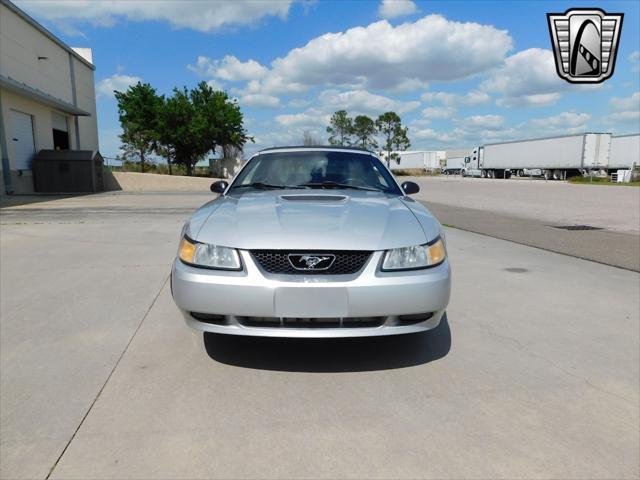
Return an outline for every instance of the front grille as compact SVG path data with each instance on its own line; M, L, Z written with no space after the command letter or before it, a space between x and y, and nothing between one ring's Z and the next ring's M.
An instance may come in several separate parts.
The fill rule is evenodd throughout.
M387 317L357 317L335 318L309 318L287 317L280 318L276 317L235 317L238 323L246 327L271 328L299 328L306 329L329 328L354 328L379 327L383 325Z
M277 250L254 250L250 253L256 261L265 271L275 274L293 274L316 275L331 275L352 274L358 272L365 264L371 255L371 252L363 251L309 251L293 250L289 251ZM328 270L296 270L289 261L288 254L328 254L335 255L335 260Z

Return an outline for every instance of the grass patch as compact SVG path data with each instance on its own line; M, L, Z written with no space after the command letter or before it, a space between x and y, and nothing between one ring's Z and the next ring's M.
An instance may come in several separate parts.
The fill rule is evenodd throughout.
M440 174L439 172L429 171L419 168L414 169L396 169L392 170L393 174L397 176L439 176Z
M617 186L633 186L637 187L640 186L640 181L636 181L625 183L612 182L609 177L590 177L576 176L568 179L568 182L574 184L598 185Z

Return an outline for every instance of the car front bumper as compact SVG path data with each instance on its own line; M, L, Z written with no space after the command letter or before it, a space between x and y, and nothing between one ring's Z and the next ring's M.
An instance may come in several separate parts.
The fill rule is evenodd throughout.
M241 335L277 337L325 338L373 336L412 333L433 329L437 327L448 303L450 294L450 269L448 261L429 269L394 272L380 272L379 267L383 252L374 252L361 271L353 275L282 275L268 274L256 265L249 252L240 251L244 270L239 272L203 269L189 266L176 259L172 268L171 287L175 302L190 326L202 331Z

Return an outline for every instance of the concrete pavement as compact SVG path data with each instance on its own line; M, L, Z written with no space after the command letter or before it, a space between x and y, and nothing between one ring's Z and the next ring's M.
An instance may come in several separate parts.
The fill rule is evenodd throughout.
M361 340L294 341L234 338L203 334L187 329L173 304L166 280L181 224L190 209L212 197L204 195L119 195L86 197L3 210L1 220L1 425L0 478L120 478L638 478L639 472L640 278L639 274L459 230L446 229L455 288L446 320L438 330L424 335Z
M494 179L464 178L457 176L441 176L439 177L398 177L400 181L410 178L421 186L421 191L414 198L448 206L479 210L490 213L560 225L585 224L603 228L611 231L640 234L640 188L628 186L612 186L581 184L571 184L566 182L522 179Z
M465 230L573 256L635 271L640 271L640 234L607 229L587 230L566 230L544 221L489 211L442 204L423 200L422 202L436 215L443 224Z

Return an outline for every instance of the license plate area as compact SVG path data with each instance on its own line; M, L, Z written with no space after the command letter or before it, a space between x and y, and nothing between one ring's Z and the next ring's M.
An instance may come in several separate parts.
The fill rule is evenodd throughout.
M282 318L338 318L347 316L348 295L345 288L326 287L309 289L309 288L280 287L275 290L275 315Z

